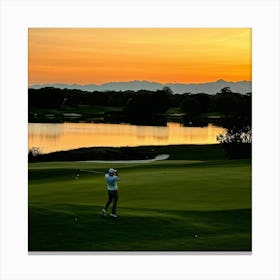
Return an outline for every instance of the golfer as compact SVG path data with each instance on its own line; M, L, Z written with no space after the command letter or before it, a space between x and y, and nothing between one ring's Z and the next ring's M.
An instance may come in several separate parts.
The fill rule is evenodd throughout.
M117 183L120 179L118 175L117 170L111 168L107 171L109 172L105 174L105 179L107 183L108 196L108 200L103 210L102 211L102 215L105 216L106 216L106 212L111 203L113 202L112 209L112 211L110 215L112 217L117 218L116 211L117 204L118 198L118 188Z

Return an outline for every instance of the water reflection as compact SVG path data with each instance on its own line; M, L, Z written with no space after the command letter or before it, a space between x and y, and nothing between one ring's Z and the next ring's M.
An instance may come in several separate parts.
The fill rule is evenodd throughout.
M184 127L182 124L170 122L165 127L155 126L140 126L125 124L112 124L96 123L92 124L86 123L63 123L59 124L45 123L29 123L29 148L35 147L39 147L43 153L47 153L55 151L74 149L84 147L102 147L109 146L114 147L129 146L152 145L190 144L212 144L217 143L216 137L219 133L223 133L224 129L211 124L205 127Z

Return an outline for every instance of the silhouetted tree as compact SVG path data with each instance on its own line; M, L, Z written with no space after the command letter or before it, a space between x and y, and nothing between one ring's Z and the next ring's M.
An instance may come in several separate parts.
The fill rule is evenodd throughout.
M191 96L186 96L182 102L181 105L181 111L189 116L196 116L200 114L201 112L201 107L199 101Z
M224 94L228 93L232 93L231 89L229 88L231 87L225 87L221 89L220 93Z
M252 141L252 130L250 125L237 129L236 127L230 130L227 130L226 134L221 134L217 136L217 140L221 143L225 151L227 156L230 158L249 158L251 157Z
M241 95L236 93L227 93L225 94L218 94L216 99L215 101L216 109L223 114L228 115L239 115L241 107Z
M164 86L162 89L162 91L168 93L169 94L173 94L173 93L172 89L168 86Z
M201 111L202 112L209 112L211 103L211 100L209 95L204 93L200 93L196 94L193 94L192 97L198 101L200 105Z

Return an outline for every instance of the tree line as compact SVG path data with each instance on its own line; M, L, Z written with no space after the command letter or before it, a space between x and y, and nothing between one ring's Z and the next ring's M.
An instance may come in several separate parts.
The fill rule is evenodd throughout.
M229 88L220 89L222 90L214 95L204 93L190 94L192 93L179 94L173 93L170 89L165 87L161 90L153 91L146 90L132 91L110 91L102 92L96 91L90 92L74 89L62 89L49 87L38 89L29 88L28 92L28 99L29 109L58 109L64 106L69 106L78 108L80 105L97 106L122 107L124 113L138 115L149 115L161 113L165 113L168 109L173 107L180 108L181 112L191 116L197 116L202 113L217 112L227 116L232 116L247 117L251 115L251 94L242 94L231 92Z

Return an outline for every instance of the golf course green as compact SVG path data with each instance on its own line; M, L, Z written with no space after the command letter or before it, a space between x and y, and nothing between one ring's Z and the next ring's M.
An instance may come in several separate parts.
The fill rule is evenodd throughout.
M86 162L51 162L29 163L29 177L28 196L29 204L28 223L29 227L28 240L29 251L251 251L251 163L250 159L230 160L224 159L208 160L176 160L173 159L148 163L119 163L115 164ZM107 198L106 186L103 174L82 172L77 180L76 175L79 169L93 170L105 173L110 167L117 169L120 177L119 187L118 218L113 218L108 215L104 217L100 214Z

